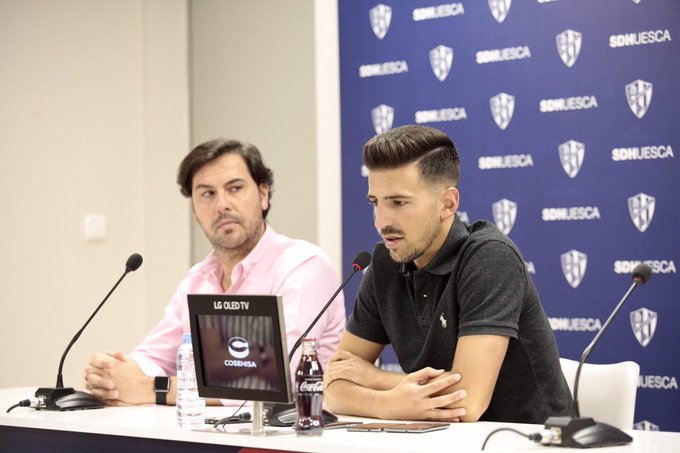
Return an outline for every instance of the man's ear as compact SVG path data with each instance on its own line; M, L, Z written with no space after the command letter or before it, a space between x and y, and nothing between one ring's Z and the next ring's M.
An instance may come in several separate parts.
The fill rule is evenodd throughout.
M260 192L261 203L261 207L262 211L266 211L269 207L269 185L264 183L258 186L259 194Z
M442 209L440 215L441 220L445 220L455 215L455 213L459 206L459 190L455 187L451 186L444 189L441 193Z

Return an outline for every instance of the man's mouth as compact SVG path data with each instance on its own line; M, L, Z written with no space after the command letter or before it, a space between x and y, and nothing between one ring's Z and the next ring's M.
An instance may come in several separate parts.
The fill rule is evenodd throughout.
M217 222L216 225L216 229L218 230L229 229L238 224L238 220L229 218L227 219L223 219Z
M397 246L403 238L403 237L399 236L395 236L389 235L391 236L383 236L383 238L385 245L388 249L391 249L397 247Z

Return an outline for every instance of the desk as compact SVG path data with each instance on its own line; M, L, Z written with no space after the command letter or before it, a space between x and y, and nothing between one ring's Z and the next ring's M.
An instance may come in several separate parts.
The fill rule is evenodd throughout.
M530 434L541 429L539 425L481 422L453 424L448 430L419 434L395 433L353 433L342 429L326 431L320 438L299 438L288 428L271 428L289 432L280 436L263 437L214 432L183 431L176 426L174 407L152 406L121 407L69 412L51 412L25 408L16 408L8 415L5 410L20 400L34 396L35 388L0 389L0 451L94 451L98 453L147 451L160 453L187 452L236 452L241 447L312 452L431 452L436 451L463 452L478 452L488 433L500 427L511 427ZM629 431L635 441L630 445L598 450L610 453L680 453L680 433ZM571 452L584 450L558 449L542 446L510 432L494 434L484 451L523 452ZM208 407L208 416L225 416L230 411L225 408ZM249 424L231 425L230 430L245 427ZM352 417L340 417L344 419L356 419Z

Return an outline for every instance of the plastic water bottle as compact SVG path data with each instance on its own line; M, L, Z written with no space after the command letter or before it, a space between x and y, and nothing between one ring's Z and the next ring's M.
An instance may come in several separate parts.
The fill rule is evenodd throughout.
M185 333L183 337L183 343L179 348L177 354L177 379L176 406L178 427L185 429L197 429L202 427L204 422L205 406L205 400L199 397L198 393L191 339L191 333Z

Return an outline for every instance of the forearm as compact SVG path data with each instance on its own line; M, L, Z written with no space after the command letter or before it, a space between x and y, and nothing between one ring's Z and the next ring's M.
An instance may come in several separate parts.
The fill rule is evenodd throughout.
M324 394L324 405L332 412L341 414L359 416L379 418L385 418L381 409L385 406L384 395L384 391L369 388L361 386L346 380L336 380L326 387Z
M467 394L464 402L466 410L465 416L461 417L462 421L477 421L489 407L498 376L505 356L509 341L508 337L493 335L472 335L459 338L452 366L452 369L463 377L460 381L444 389L440 394L450 394L463 388ZM453 407L449 405L445 407Z
M443 406L443 408L450 409L465 407L466 411L464 415L460 416L460 421L467 422L474 422L479 420L488 407L490 402L490 395L487 393L476 388L476 386L464 378L455 384L446 388L440 392L438 392L435 396L452 394L457 391L465 390L466 396L464 402L459 401ZM453 372L448 372L434 380L443 379L453 374Z
M325 403L329 410L342 414L387 419L410 420L428 420L459 421L461 416L465 414L465 409L460 407L453 409L445 409L446 406L457 402L465 396L464 392L454 392L453 394L436 397L435 394L459 380L459 375L448 376L435 382L432 379L442 374L442 370L435 370L431 368L425 368L409 375L405 375L397 386L388 390L378 390L361 386L353 382L342 379L331 382L326 388L324 395Z
M386 371L375 367L375 371L372 377L371 382L365 386L375 390L389 390L395 387L404 379L405 375L401 373Z

